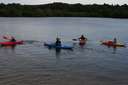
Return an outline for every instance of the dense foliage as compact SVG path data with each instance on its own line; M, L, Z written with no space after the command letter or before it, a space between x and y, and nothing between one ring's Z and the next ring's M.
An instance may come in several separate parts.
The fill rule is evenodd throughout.
M59 3L55 3L39 5L22 5L13 3L11 4L5 4L1 3L0 6L0 16L3 17L107 17L124 18L128 18L128 5L124 4L125 5L110 5L106 4L100 5L95 4L91 5L73 4Z

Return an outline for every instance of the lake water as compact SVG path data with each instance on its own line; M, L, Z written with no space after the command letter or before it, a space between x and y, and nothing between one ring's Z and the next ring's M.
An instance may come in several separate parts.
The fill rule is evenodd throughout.
M110 40L116 37L118 41L127 44L128 42L128 19L122 19L100 18L73 18L69 17L67 18L63 17L59 18L54 17L52 18L4 18L0 17L0 41L2 41L2 35L11 35L15 36L19 40L24 40L27 42L23 45L20 45L15 47L14 49L5 47L0 47L0 85L128 85L128 48L119 48L115 49L100 45L100 40ZM74 48L72 51L68 50L61 50L60 52L56 52L56 50L52 49L51 50L43 46L43 42L50 41L54 42L58 35L64 43L69 44L73 44ZM88 42L84 47L80 47L77 42L72 41L73 38L78 38L82 33L88 38Z

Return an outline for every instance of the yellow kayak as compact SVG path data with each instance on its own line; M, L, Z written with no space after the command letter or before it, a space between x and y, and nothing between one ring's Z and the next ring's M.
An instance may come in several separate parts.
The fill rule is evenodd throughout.
M125 47L125 45L121 43L118 43L114 44L113 41L109 40L107 41L101 41L102 45L104 45L114 47Z

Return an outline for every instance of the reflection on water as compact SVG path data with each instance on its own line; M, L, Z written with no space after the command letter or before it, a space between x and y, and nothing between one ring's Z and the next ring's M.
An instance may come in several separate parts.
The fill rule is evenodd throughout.
M56 49L56 56L58 56L60 54L61 50L62 49Z
M17 45L16 47L10 48L1 47L0 50L0 85L87 85L127 85L128 83L127 78L128 80L128 48L109 48L105 46L100 45L99 40L109 39L107 40L113 39L113 37L118 36L118 38L122 43L122 41L127 42L128 40L127 36L128 28L128 20L119 19L91 18L65 18L60 18L0 18L0 35L10 34L15 36L19 40L25 40L25 45ZM60 38L61 37L62 42L74 43L73 51L68 50L56 49L49 49L43 46L43 41L54 41L58 32ZM89 40L83 47L79 46L78 42L71 41L74 38L78 38L82 34L86 34Z
M61 57L60 52L61 54L61 49L55 49L56 53L56 56L57 60L60 60L60 55Z
M2 46L4 45L0 46L0 48L10 49L15 50L16 45L8 46Z
M113 47L113 53L115 54L117 50L117 47Z

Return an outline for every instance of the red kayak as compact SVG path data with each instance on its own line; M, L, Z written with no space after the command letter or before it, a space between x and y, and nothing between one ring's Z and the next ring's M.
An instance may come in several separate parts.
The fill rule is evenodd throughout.
M10 46L19 45L23 44L23 41L19 41L13 42L7 41L9 42L0 42L0 45L3 46Z

